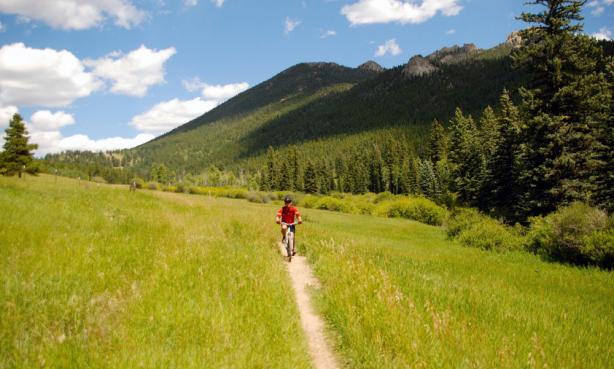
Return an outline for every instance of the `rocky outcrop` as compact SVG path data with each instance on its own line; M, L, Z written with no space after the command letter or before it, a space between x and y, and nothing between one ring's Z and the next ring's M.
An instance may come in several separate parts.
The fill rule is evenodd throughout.
M425 58L420 55L412 57L403 69L402 72L405 77L411 77L428 75L438 70L438 68L434 65L426 58Z
M455 45L451 47L445 47L429 55L427 58L432 62L444 64L451 64L460 62L466 60L473 55L480 51L475 44L465 44L462 46Z
M513 48L519 48L522 44L522 38L519 33L520 32L517 31L513 32L508 36L506 40L506 44L511 46Z
M383 72L385 70L382 66L375 62L370 60L364 63L357 67L359 69L372 72L379 73Z

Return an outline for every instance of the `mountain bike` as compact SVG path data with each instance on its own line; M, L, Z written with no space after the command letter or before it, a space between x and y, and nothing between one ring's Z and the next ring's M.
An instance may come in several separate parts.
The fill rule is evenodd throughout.
M282 243L286 250L288 259L288 262L291 262L294 242L294 232L293 227L297 224L296 222L290 223L286 223L282 222L282 224L284 224L288 227L286 233L286 235L283 240Z

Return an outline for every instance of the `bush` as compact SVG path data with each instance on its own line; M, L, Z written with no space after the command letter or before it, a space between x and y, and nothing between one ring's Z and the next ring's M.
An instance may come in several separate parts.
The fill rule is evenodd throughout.
M182 182L180 182L176 184L176 191L174 192L183 193L189 193L189 191L190 187L188 183Z
M162 186L162 191L167 192L180 192L177 186L173 185L168 185L166 186Z
M485 215L480 214L478 210L470 208L463 208L455 211L452 216L448 220L447 229L447 233L449 237L454 237L459 236L461 232L470 228L472 224L479 223L484 216Z
M544 217L531 218L531 225L526 240L526 246L529 250L554 260L581 265L598 265L608 268L612 268L612 256L614 252L614 246L612 240L612 228L605 212L599 209L591 207L583 203L576 202Z
M448 221L448 236L457 238L459 242L465 246L479 248L485 250L507 251L512 250L519 250L523 248L523 239L518 229L509 227L494 219L480 213L474 209L458 209Z
M358 200L352 202L352 203L356 209L356 210L359 214L368 215L372 215L374 211L376 206L370 202L363 200L358 199Z
M373 202L374 204L378 204L382 202L391 200L395 199L395 195L388 191L386 191L378 194L374 197Z
M136 186L137 189L141 189L145 188L145 182L142 178L136 177L132 179L135 182Z
M315 205L315 208L320 209L341 212L347 213L351 213L355 212L355 209L349 201L341 200L340 199L328 196L326 196L319 199Z
M103 177L97 176L95 176L91 178L91 181L95 183L106 184L107 182Z
M302 200L302 206L306 208L315 208L317 203L319 200L320 199L316 196L312 195L306 195Z
M148 182L147 185L147 189L152 190L160 190L160 185L156 182Z
M413 220L432 225L442 225L445 219L446 219L447 211L430 200L420 197L399 197L397 199L380 203L375 209L375 213L381 216L392 217L399 217Z
M270 195L266 193L253 192L249 192L246 198L246 199L251 202L258 203L269 203L271 200Z

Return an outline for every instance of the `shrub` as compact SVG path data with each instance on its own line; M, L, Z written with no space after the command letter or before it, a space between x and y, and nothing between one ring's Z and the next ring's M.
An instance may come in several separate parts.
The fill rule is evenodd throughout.
M373 201L374 204L378 204L385 201L393 200L396 197L391 192L387 191L377 194L374 198Z
M97 176L95 176L91 178L91 181L95 183L106 184L107 182L103 177Z
M328 196L326 196L319 199L316 204L314 208L320 209L341 212L348 213L352 213L356 211L350 202L342 200Z
M180 182L175 185L176 189L175 193L176 192L181 193L189 193L189 191L190 187L188 183L182 182Z
M591 207L583 203L576 202L544 217L538 217L531 219L531 225L526 240L527 249L554 260L582 265L599 265L612 268L611 258L614 247L612 243L612 227L607 226L609 222L605 212L599 209Z
M448 220L448 236L457 238L459 242L465 246L479 248L485 250L507 251L512 250L518 250L523 248L523 239L519 229L514 228L507 226L496 220L480 213L475 209L466 209L458 209Z
M169 185L165 186L162 186L162 191L167 192L181 192L178 189L178 187L174 185Z
M145 186L145 182L142 178L136 177L132 180L134 180L137 189L143 189Z
M317 203L319 199L317 196L311 195L306 195L302 200L302 206L306 208L315 208Z
M452 215L448 220L447 229L447 233L449 237L455 237L465 230L469 228L473 224L478 223L484 216L480 214L478 210L470 208L463 208L455 211Z
M251 202L258 203L268 203L271 201L270 196L269 194L265 193L254 192L250 192L249 194L248 192L246 199Z
M379 204L375 209L375 213L381 216L392 217L400 217L414 220L432 225L442 225L447 215L447 211L430 200L420 197L400 197L394 200L385 201Z
M363 200L358 199L360 200L353 201L352 203L356 209L356 210L359 214L368 215L372 215L374 211L376 206L370 202Z
M156 182L148 182L147 185L147 189L152 190L160 190L160 185Z

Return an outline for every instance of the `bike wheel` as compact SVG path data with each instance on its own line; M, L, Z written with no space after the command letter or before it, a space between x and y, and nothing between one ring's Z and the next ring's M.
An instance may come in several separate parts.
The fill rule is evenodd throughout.
M285 240L285 245L287 253L288 261L291 262L292 255L292 251L291 247L292 243L290 239L291 238L287 236Z

